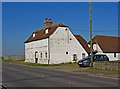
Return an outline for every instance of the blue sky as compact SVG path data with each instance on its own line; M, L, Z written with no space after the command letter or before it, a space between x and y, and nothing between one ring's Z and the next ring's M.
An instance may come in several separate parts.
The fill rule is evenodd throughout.
M53 21L53 23L61 22L66 25L69 26L74 34L79 34L88 41L89 41L89 3L87 2L78 2L74 3L72 2L56 3L50 2L42 3L44 2L34 3L27 2L22 3L18 2L14 3L11 2L7 3L3 2L2 5L2 29L3 51L3 55L19 55L24 54L24 41L30 36L32 32L39 29L43 27L43 22L45 18L51 18ZM93 37L96 35L108 35L117 36L118 34L118 4L115 2L94 2L92 8L93 6Z

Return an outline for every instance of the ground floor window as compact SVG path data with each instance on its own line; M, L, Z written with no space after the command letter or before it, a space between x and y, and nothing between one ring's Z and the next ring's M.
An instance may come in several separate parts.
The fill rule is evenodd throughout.
M42 58L42 53L40 53L40 58Z
M82 53L82 57L84 60L85 56L85 53Z
M45 58L47 58L47 52L45 52Z
M114 53L114 57L116 57L116 53Z

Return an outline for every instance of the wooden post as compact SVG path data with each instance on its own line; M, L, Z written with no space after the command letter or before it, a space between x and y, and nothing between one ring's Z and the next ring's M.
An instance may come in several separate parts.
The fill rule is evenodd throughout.
M93 49L92 45L93 47L92 42L92 0L90 0L90 6L89 4L90 12L90 54L91 66L93 69Z

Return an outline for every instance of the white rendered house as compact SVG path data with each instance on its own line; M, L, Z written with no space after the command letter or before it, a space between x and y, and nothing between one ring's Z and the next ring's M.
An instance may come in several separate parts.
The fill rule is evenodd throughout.
M109 36L97 35L92 39L93 43L93 50L97 51L97 54L106 54L109 58L110 61L115 61L120 60L120 46L119 48L120 42L120 37L114 36Z
M74 35L69 28L70 27L63 25L65 24L60 23L56 24L52 24L52 20L50 19L45 19L44 24L44 28L43 28L40 30L33 32L31 36L25 41L25 62L39 63L42 64L56 64L63 63L74 62L79 60L83 58L84 57L88 56L89 52L90 52L89 49L87 42L79 35Z

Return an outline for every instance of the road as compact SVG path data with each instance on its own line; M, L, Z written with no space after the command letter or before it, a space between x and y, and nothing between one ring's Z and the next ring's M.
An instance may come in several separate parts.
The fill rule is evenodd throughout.
M117 79L107 78L100 77L94 76L92 76L88 74L79 74L71 72L55 70L45 67L34 67L26 66L22 65L14 64L3 63L2 66L2 84L7 87L118 87L118 81Z

